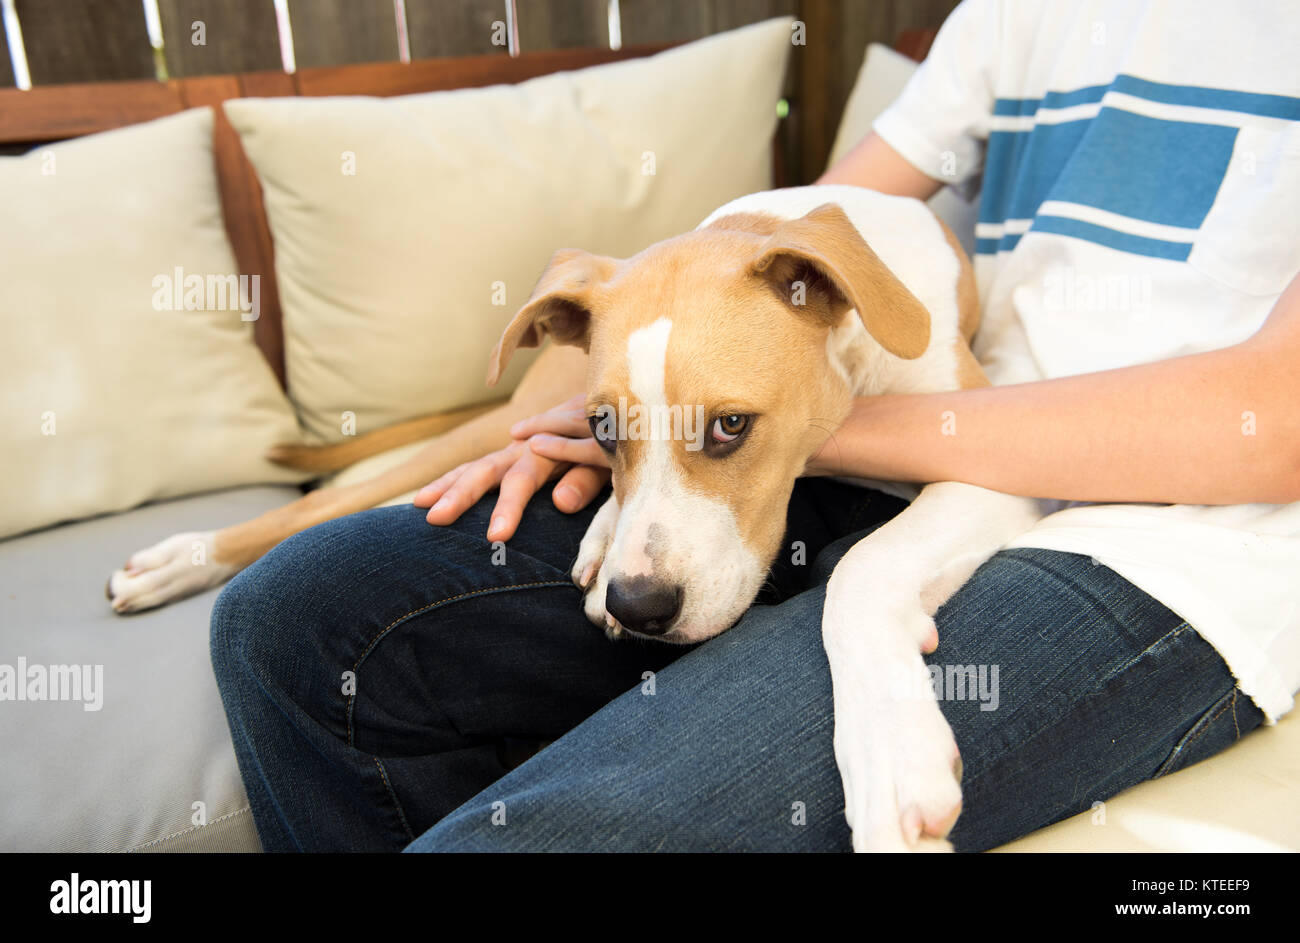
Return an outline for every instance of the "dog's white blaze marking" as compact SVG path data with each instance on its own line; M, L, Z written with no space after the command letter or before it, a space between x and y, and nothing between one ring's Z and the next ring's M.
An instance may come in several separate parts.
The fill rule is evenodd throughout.
M765 570L745 544L731 507L724 501L692 490L673 454L674 443L671 423L655 424L650 440L643 442L635 492L625 496L602 572L609 578L625 578L639 575L666 579L681 584L684 590L683 610L673 634L677 641L694 641L717 633L741 613L760 587ZM628 391L634 399L649 407L667 407L666 376L671 319L661 318L629 334L627 347ZM657 534L652 557L650 540L652 526Z
M630 393L647 406L667 406L667 400L665 379L668 342L672 327L672 320L661 317L649 325L633 332L628 338L627 351Z
M654 562L648 553L649 526L658 521L665 523L664 512L669 510L663 499L672 486L673 466L669 452L671 445L667 430L655 426L652 441L647 442L640 471L638 493L630 503L629 511L620 520L622 533L616 541L622 551L619 555L619 572L627 576L653 576ZM647 326L634 331L628 338L627 353L629 392L645 407L667 407L666 379L667 351L673 321L661 317Z

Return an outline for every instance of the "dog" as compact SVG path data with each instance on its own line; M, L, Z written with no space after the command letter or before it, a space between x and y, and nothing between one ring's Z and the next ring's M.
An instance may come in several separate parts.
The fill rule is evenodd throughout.
M743 197L718 209L695 229L620 260L571 249L555 253L529 299L508 325L490 359L488 384L495 384L516 349L553 342L509 402L448 432L436 464L426 454L342 495L306 496L257 532L173 537L188 558L188 539L211 539L215 557L236 570L274 534L372 505L500 445L500 423L533 414L577 392L556 381L562 371L537 368L569 347L586 352L586 396L593 435L611 459L613 493L593 517L572 570L587 618L616 638L626 633L685 645L723 633L751 606L781 545L787 501L807 462L848 415L853 397L905 392L940 392L988 384L970 346L979 318L972 266L954 235L923 203L850 186L828 185L768 191ZM984 561L1043 516L1037 501L948 481L916 488L879 483L914 500L905 511L848 550L827 585L822 630L833 681L835 744L855 851L951 851L946 837L961 810L960 755L935 697L900 696L900 679L912 692L929 690L924 655L938 647L934 613ZM113 577L124 611L139 604L131 581L179 567L165 541ZM682 435L687 415L704 419L702 436ZM638 427L619 414L637 408L650 417Z
M588 351L587 402L594 437L611 457L613 492L585 533L572 572L588 618L615 637L625 632L677 643L695 643L723 632L750 607L781 545L785 506L807 460L846 418L853 397L892 392L938 392L988 383L969 347L979 316L971 264L953 235L923 203L852 187L816 186L752 194L716 210L699 228L621 261L567 249L555 255L528 302L508 325L493 355L488 382L499 377L514 350L549 338ZM960 756L934 698L898 697L900 681L929 679L921 655L938 647L933 614L987 558L1042 517L1038 502L955 482L926 485L903 513L854 546L837 565L827 587L822 629L834 686L835 744L855 850L947 850L946 836L960 811ZM611 434L614 404L638 406L666 417L702 412L708 432L696 449L667 422L642 422L642 436Z

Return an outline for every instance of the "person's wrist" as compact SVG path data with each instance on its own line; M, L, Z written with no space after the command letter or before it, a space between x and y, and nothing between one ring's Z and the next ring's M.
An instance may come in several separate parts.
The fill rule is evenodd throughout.
M808 458L802 473L802 477L824 477L838 474L833 459L834 448L833 437L826 440L821 447ZM831 449L831 454L827 454L827 449Z
M840 425L806 461L804 476L844 476L861 477L861 470L856 467L863 460L862 439L863 429L871 427L862 420L865 415L883 397L855 397L847 414Z
M803 475L807 477L824 477L845 474L842 433L844 428L843 424L825 439L806 461Z

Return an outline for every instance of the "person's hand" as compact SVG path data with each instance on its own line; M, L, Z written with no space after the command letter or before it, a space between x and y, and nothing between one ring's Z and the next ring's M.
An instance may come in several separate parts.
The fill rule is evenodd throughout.
M561 485L577 483L581 486L587 479L586 472L609 468L608 454L592 438L585 406L585 396L579 395L544 413L520 421L511 427L511 435L517 440L529 439L534 453L558 462L572 463L576 466L561 481ZM609 478L606 474L601 476L598 491ZM586 505L594 494L593 490L580 507Z
M489 541L507 540L514 535L526 504L547 481L560 477L551 495L557 509L571 514L586 507L607 482L610 475L604 453L592 442L598 457L579 445L556 430L574 430L574 412L581 422L580 432L589 432L581 398L575 398L541 415L518 422L510 432L517 438L511 445L455 468L417 492L413 502L416 506L430 508L425 520L434 525L449 525L494 487L501 489L486 536ZM533 434L530 429L545 430Z

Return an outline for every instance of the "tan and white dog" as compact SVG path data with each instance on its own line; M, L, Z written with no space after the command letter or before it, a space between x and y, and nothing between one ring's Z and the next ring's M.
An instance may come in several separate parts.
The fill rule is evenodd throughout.
M611 457L614 493L591 522L573 568L588 618L614 635L626 631L679 643L698 642L728 629L752 603L781 545L787 500L808 459L847 416L852 397L890 392L942 391L987 383L968 346L979 316L971 266L955 239L923 203L852 187L818 186L752 194L720 208L691 233L657 244L624 262L568 249L556 254L528 303L508 326L494 356L489 379L494 381L516 347L537 345L545 335L588 351L587 403L594 435ZM864 850L941 849L960 808L960 761L949 729L935 701L897 693L929 689L922 654L938 645L933 613L981 563L1040 517L1038 503L954 482L926 486L905 512L859 543L839 562L828 585L822 630L833 676L836 750L855 847ZM642 422L640 435L627 434L630 422L601 422L615 412L638 408L664 419ZM707 424L702 446L680 432L690 424L666 420L699 412Z
M572 249L556 252L528 302L510 323L492 356L488 382L496 382L514 350L551 339L586 351L586 393L593 434L610 455L614 489L582 540L572 576L583 590L586 616L615 636L625 631L677 643L697 642L728 629L752 603L781 545L789 496L808 460L845 419L853 397L891 392L935 392L987 384L969 346L979 316L971 265L954 237L923 203L849 186L814 186L750 194L717 210L696 229L621 261ZM836 750L856 850L941 850L960 809L960 761L952 734L934 698L899 695L929 688L923 654L938 644L933 613L986 559L1042 516L1038 503L955 482L926 485L906 511L851 548L836 568L827 588L822 631L833 678ZM560 347L545 352L509 403L450 431L414 459L370 482L314 497L224 532L178 535L138 555L110 581L109 594L119 612L146 608L221 581L297 529L389 499L499 445L507 425L573 394ZM184 562L195 537L210 541L217 567L197 577ZM703 436L683 434L696 415L703 417ZM652 417L638 426L623 414L634 409Z

